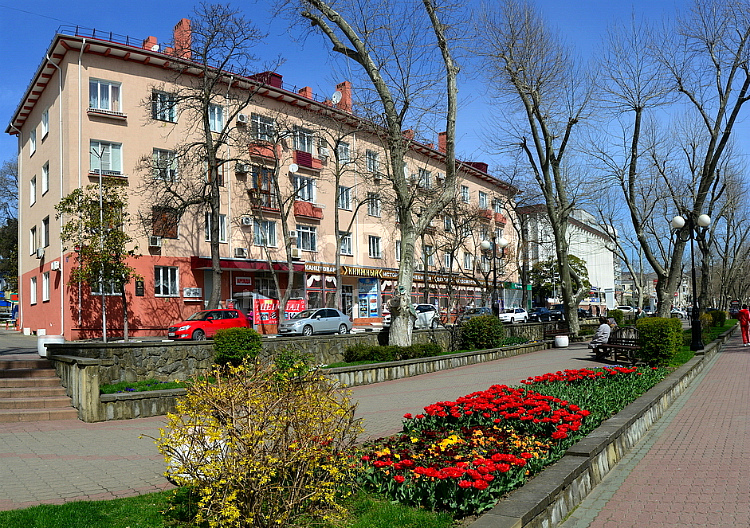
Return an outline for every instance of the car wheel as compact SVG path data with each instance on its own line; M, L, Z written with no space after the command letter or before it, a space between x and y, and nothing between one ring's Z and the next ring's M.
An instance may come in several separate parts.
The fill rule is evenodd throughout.
M343 335L348 333L348 329L346 325L344 324L342 324L339 326L338 333Z
M514 318L511 318L510 320L510 324L514 324L515 322Z
M305 326L304 327L302 333L305 336L310 336L313 334L313 330L312 326L308 325L307 325Z
M435 329L438 327L438 323L437 319L433 319L430 326L431 329Z
M198 341L202 341L206 339L206 336L204 331L200 329L198 329L194 331L192 335L192 339Z

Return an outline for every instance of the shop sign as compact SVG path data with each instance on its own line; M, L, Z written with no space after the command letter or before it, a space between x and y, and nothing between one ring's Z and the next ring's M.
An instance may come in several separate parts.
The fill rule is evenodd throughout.
M273 299L256 298L254 301L253 319L254 324L268 324L275 325L279 324L278 311L279 313L279 300ZM288 319L305 309L305 299L291 299L287 301L285 318Z
M235 277L235 285L238 286L251 286L252 284L252 277Z
M308 273L336 274L336 269L335 265L324 264L320 263L311 263L305 262L305 272Z

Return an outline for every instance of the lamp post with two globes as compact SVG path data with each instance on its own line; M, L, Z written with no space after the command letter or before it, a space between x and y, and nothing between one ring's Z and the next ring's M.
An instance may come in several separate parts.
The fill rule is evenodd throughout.
M691 351L703 350L704 346L701 334L700 312L699 297L697 287L694 252L694 240L703 238L706 228L711 224L711 218L705 214L701 214L693 222L693 216L689 214L687 221L681 216L676 216L672 219L671 224L679 238L684 241L690 241L690 248L692 272L692 298L691 323Z
M497 300L497 248L499 245L501 252L500 258L503 258L505 249L509 242L506 238L501 236L498 240L494 234L490 240L483 240L480 244L481 249L486 252L492 251L493 290L492 288L491 298L493 315L498 316L499 314L499 308Z

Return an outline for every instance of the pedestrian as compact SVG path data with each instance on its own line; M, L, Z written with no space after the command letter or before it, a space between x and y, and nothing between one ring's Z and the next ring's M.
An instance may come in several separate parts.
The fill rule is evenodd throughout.
M737 315L739 321L743 343L743 346L750 346L750 311L747 304L743 304Z

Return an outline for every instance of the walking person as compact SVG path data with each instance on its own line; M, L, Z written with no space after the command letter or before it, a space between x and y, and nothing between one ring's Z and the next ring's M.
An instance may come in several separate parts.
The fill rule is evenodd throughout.
M743 346L750 346L750 311L747 304L743 304L741 309L738 312L737 317L739 321L743 343Z

